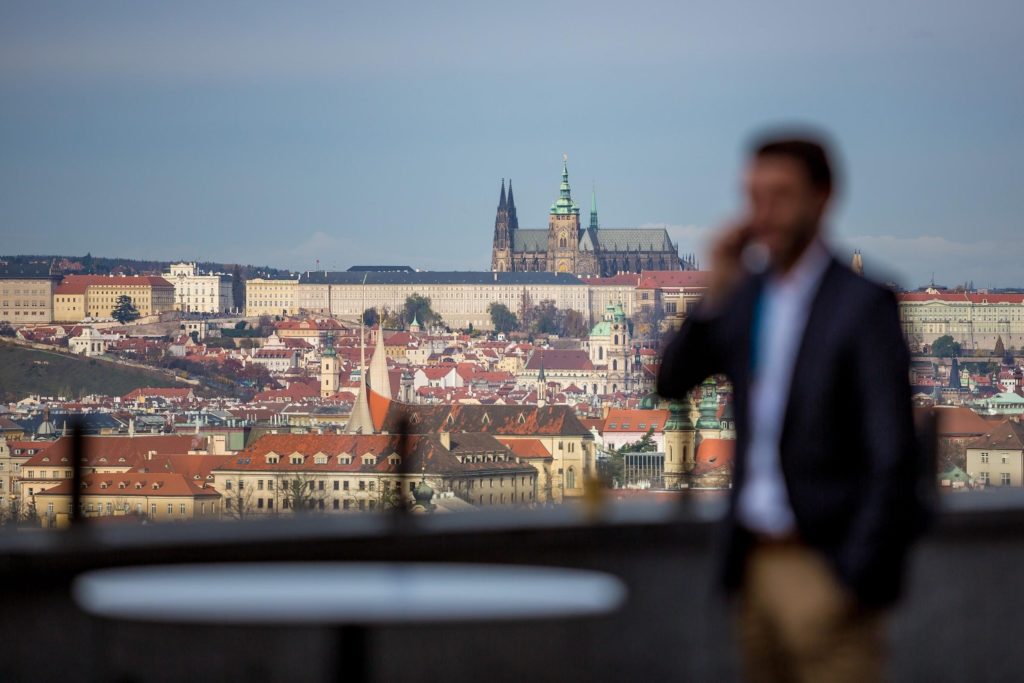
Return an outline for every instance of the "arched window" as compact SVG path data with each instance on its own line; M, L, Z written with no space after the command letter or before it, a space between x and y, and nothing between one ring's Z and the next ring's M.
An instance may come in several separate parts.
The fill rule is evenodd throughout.
M560 248L565 248L567 245L566 239L564 237L560 238L559 243Z
M614 345L618 345L619 343L619 337L616 333L613 338L613 343Z
M576 488L576 475L575 471L573 467L569 467L567 471L566 478L566 487L570 489Z
M599 346L598 349L598 360L603 360L604 358L603 350L603 346Z
M616 359L612 359L612 370L617 370L617 361Z

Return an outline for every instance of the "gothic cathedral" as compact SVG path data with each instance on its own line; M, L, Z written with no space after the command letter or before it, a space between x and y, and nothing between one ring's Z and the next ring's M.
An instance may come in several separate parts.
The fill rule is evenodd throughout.
M548 229L520 229L510 180L507 195L503 180L495 223L491 270L497 272L542 272L568 273L584 276L609 276L624 272L638 273L642 270L688 270L697 269L693 256L681 259L665 228L645 229L611 229L599 227L595 193L592 197L589 225L584 228L580 222L580 209L571 196L566 159L564 158L559 196L549 210Z

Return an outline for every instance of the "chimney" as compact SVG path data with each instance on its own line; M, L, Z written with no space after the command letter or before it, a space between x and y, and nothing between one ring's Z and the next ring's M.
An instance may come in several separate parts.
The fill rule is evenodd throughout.
M439 440L446 450L451 450L451 445L450 432L446 430L438 432Z

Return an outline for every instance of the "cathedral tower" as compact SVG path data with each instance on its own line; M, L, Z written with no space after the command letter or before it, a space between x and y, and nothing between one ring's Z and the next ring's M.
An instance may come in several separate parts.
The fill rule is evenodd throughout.
M512 270L512 261L513 221L517 223L514 204L512 198L511 181L509 187L508 199L506 196L504 179L502 179L500 198L496 216L492 250L492 265L491 270L495 272L507 272Z
M567 168L567 156L564 155L562 177L560 188L560 196L552 206L549 215L547 269L553 272L577 273L576 264L580 240L580 208L572 201Z

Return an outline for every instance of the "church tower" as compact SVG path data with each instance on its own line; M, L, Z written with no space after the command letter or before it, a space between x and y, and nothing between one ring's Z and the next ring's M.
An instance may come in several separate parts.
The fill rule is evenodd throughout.
M581 236L580 227L580 208L572 201L567 168L567 156L563 154L563 168L559 197L550 209L548 232L547 270L554 272L577 273L577 258Z
M669 406L669 417L664 426L665 456L663 470L663 484L666 489L679 489L685 483L687 476L695 468L695 453L696 449L694 425L689 416L689 397L683 401L672 401Z
M696 425L701 440L709 438L716 439L721 437L721 427L718 417L718 397L716 380L712 377L707 377L700 386L701 394L699 405L699 418Z
M321 389L321 398L332 396L338 392L340 387L340 365L333 344L333 339L332 335L328 335L325 341L325 348L321 357L320 377Z
M630 338L629 323L621 304L607 306L605 319L610 323L610 337L607 352L607 389L612 392L630 390L631 378L629 370L631 342Z
M492 272L507 272L512 270L512 259L513 221L517 222L510 183L508 197L506 195L504 179L502 179L500 197L496 215L492 251Z

